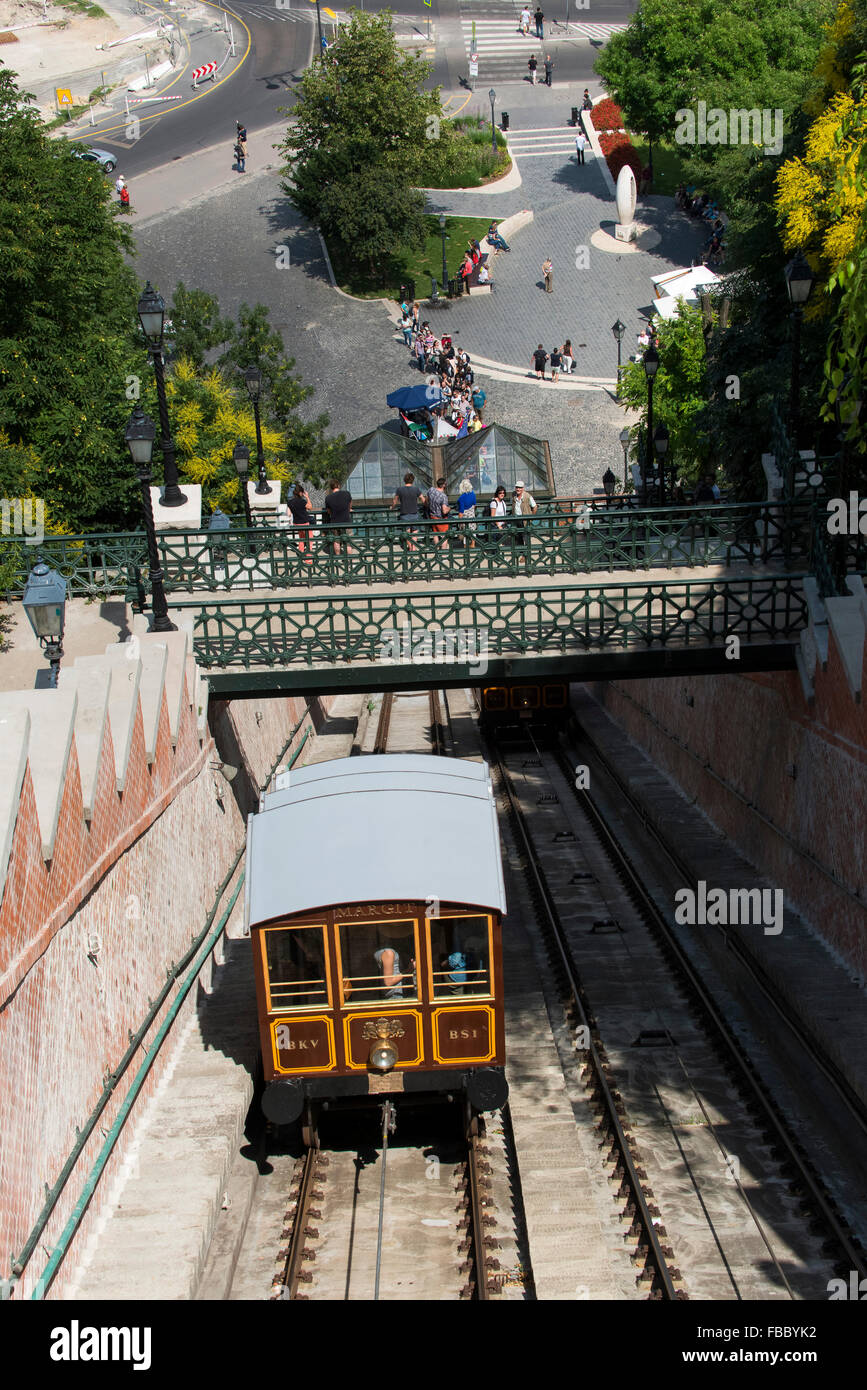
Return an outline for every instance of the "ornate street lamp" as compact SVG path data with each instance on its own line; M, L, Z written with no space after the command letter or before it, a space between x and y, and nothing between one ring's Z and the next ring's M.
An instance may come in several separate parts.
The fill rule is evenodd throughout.
M621 431L619 437L623 452L624 468L624 492L628 484L628 453L630 441L630 428L624 427Z
M57 688L60 663L63 652L62 642L65 625L65 605L67 594L66 580L43 561L39 559L29 574L23 598L24 609L33 630L50 664L50 683L52 688Z
M611 330L615 337L617 344L617 388L616 393L619 397L620 386L621 366L621 346L626 327L618 318L613 326Z
M603 487L606 497L607 503L610 507L611 500L614 494L616 487L616 478L612 470L609 467L604 474L602 480Z
M247 368L244 374L245 384L249 398L253 406L257 441L257 461L258 479L255 489L255 494L269 496L271 491L268 483L264 460L261 431L259 404L262 386L262 372L256 365Z
M441 233L442 253L442 283L444 288L444 292L447 292L448 286L448 278L446 248L446 215L441 212L438 219Z
M648 457L653 436L653 388L654 380L658 370L660 361L658 352L652 342L646 350L643 357L643 365L647 381L648 393L647 439L642 458L642 485L646 504L648 487L647 478Z
M142 500L148 549L152 615L151 630L160 632L175 631L177 626L168 618L168 607L163 585L163 577L158 552L150 488L152 479L151 466L152 450L156 432L154 422L137 406L132 414L125 433L125 440L136 470L142 493Z
M810 296L816 278L802 252L798 251L786 267L784 272L789 300L793 311L793 334L790 413L792 446L792 456L788 463L786 484L787 496L792 498L794 486L794 457L798 455L800 424L799 382L801 321L804 307Z
M250 449L239 440L236 444L233 454L233 461L238 476L240 480L247 528L252 530L253 524L247 487L250 459Z
M148 281L136 308L149 353L153 362L157 388L161 433L160 445L163 461L164 485L161 503L164 507L176 507L184 505L188 499L179 489L175 446L170 432L165 385L164 360L162 355L166 305L162 298Z
M653 436L653 444L658 463L660 483L660 496L661 504L665 506L665 460L668 452L670 439L667 427L662 423L657 426Z
M496 157L497 152L494 107L495 109L496 93L492 87L489 91L489 98L491 106L492 140L492 154Z

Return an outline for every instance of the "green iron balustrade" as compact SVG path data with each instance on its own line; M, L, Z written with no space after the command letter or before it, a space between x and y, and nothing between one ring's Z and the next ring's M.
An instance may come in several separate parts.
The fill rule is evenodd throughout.
M187 612L193 616L195 658L205 668L256 668L332 666L346 662L394 663L429 638L436 662L436 644L464 643L493 656L563 654L615 649L720 647L731 634L748 643L793 641L807 621L802 574L733 579L560 585L525 588L354 594L345 598L304 596L276 600L226 599L212 606L185 599L171 605L174 616Z
M387 523L354 522L345 534L341 528L318 528L302 533L289 528L230 529L224 532L174 531L160 533L158 542L166 589L174 593L259 588L268 589L425 581L443 579L494 581L498 577L591 573L602 570L727 566L809 567L812 550L810 503L721 504L622 511L602 508L508 521L503 531L484 516L469 524L453 518L443 546L430 521L419 521L411 550L409 530L392 516ZM146 541L142 532L106 536L46 537L37 549L11 538L0 541L0 564L6 559L6 594L20 597L37 553L68 579L70 596L97 598L120 593L140 608L145 604Z

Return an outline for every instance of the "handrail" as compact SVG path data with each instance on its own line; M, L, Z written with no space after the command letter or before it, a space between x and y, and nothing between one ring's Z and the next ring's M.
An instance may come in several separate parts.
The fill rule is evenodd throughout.
M220 884L203 928L177 964L173 962L164 985L135 1034L131 1034L129 1046L114 1071L107 1076L102 1093L81 1130L54 1186L47 1192L45 1203L20 1253L12 1262L12 1279L0 1282L0 1299L11 1298L15 1284L19 1281L37 1247L59 1198L73 1172L98 1121L122 1077L127 1070L180 974L202 948L223 896L245 851L247 843L243 841L228 872ZM179 1009L221 935L244 881L243 870L233 895L199 962L188 976L149 1048L88 1177L81 1195L34 1291L32 1298L43 1298L52 1282L91 1200L99 1180L137 1096ZM267 788L296 736L310 713L309 707L294 726L260 789ZM292 766L305 745L310 733L308 729L287 765Z

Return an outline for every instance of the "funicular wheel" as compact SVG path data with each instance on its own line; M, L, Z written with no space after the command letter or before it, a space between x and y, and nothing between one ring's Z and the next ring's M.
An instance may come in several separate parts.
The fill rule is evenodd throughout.
M302 1120L301 1131L303 1143L307 1148L318 1149L320 1145L318 1128L319 1106L311 1101L306 1101Z

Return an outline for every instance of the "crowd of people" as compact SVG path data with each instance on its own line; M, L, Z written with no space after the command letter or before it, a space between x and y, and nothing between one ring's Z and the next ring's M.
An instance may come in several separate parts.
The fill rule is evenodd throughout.
M437 417L443 418L461 437L484 428L483 413L487 397L481 386L477 386L468 353L456 348L450 335L436 337L428 321L421 321L419 303L401 303L400 331L418 369L428 380L430 404L422 409L401 414L401 428L404 435L416 432L411 426L419 427L428 438L433 434Z
M431 521L431 538L433 546L441 548L451 543L459 547L475 548L477 542L500 544L507 529L519 547L526 545L526 524L537 510L537 504L522 480L518 480L509 499L505 485L498 485L488 505L480 504L477 490L481 481L470 472L461 480L455 506L449 500L446 479L440 476L428 490L418 486L412 472L406 472L402 486L397 487L391 507L398 511L401 524L407 527L407 549L417 550L418 523L423 520ZM477 524L482 517L491 521L482 527Z

